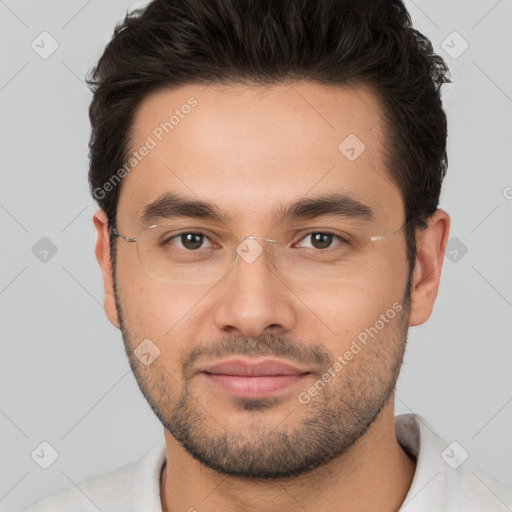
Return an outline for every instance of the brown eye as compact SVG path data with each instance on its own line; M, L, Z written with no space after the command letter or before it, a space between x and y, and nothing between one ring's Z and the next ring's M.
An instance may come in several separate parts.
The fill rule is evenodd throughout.
M328 249L338 244L346 242L341 236L326 232L312 232L305 236L300 242L300 246L314 249L323 250ZM309 239L309 243L307 242Z
M322 233L314 233L311 238L312 244L316 249L324 249L330 247L331 244L333 240L333 235Z
M186 248L192 250L198 249L202 246L204 235L193 233L188 233L186 234L180 235L182 245Z
M175 245L181 248L186 250L193 251L204 247L203 246L204 242L209 240L207 236L201 233L188 232L184 232L173 236L166 240L164 245Z

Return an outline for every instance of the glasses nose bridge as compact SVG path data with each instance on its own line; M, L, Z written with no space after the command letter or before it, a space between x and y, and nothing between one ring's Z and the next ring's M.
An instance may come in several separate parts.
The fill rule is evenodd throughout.
M259 237L251 235L246 235L239 238L240 242L236 246L233 251L232 260L235 260L237 255L247 263L253 263L264 251L264 246L269 247L273 246L277 251L279 244L278 240L264 237ZM261 244L258 242L265 242L265 244ZM275 252L273 251L265 251L268 252Z
M277 240L261 237L257 237L250 235L246 235L241 237L240 236L241 240L256 240L265 241L271 243L278 243L278 241Z

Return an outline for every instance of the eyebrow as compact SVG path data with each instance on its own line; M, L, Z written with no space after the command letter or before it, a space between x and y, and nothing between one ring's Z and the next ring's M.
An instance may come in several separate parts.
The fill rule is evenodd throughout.
M215 221L222 223L228 222L231 217L227 214L222 214L216 205L210 202L187 198L175 193L167 192L143 208L140 221L144 224L150 224L159 219L170 219L174 217L185 217Z
M327 215L332 215L361 220L370 221L374 219L374 214L371 208L367 205L343 193L337 192L314 197L302 198L285 207L281 207L277 213L277 219L281 223L298 220L308 220Z
M370 207L343 193L332 193L314 197L302 198L288 205L280 206L277 210L275 217L278 223L283 223L301 220L310 220L320 216L332 215L361 220L370 221L374 219L374 213ZM185 197L171 192L166 192L142 209L141 222L146 225L151 224L158 220L179 217L185 217L213 221L225 224L229 223L232 218L228 213L221 212L214 203Z

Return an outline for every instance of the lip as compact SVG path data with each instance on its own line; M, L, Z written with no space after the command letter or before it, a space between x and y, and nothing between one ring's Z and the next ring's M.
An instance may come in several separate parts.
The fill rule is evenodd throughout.
M200 369L200 371L212 374L217 374L237 376L248 376L252 377L282 375L295 375L309 372L287 363L277 360L273 360L267 359L254 362L246 359L237 358L214 364Z
M261 398L284 390L304 379L310 372L277 360L265 360L254 362L242 359L232 359L203 368L199 371L217 388L229 394L242 398Z

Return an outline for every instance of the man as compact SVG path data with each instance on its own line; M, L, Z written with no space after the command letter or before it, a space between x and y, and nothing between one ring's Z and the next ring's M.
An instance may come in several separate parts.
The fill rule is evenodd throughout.
M143 459L38 503L30 511L85 510L122 511L398 511L504 510L512 505L512 493L465 463L453 470L440 456L446 446L423 419L412 414L394 418L394 391L404 353L408 328L428 321L438 290L450 219L437 205L446 167L446 119L439 96L448 69L426 38L413 29L401 1L328 1L156 0L143 10L129 15L117 30L90 78L93 86L90 185L101 209L93 216L97 234L96 255L103 274L106 316L121 330L129 361L141 390L164 427L165 445L157 446Z

